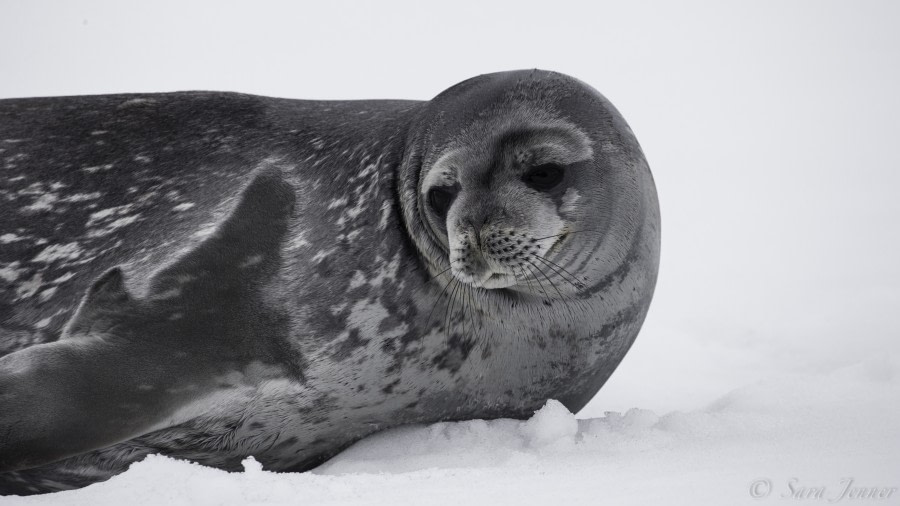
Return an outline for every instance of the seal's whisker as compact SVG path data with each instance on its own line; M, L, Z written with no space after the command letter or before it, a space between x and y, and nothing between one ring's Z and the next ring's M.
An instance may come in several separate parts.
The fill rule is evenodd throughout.
M470 305L470 291L468 285L467 285L462 288L460 299L461 313L461 326L464 330L464 335L470 336L469 332L471 331L471 322L467 318L467 311Z
M528 275L525 271L523 267L517 267L522 273L523 279L529 287L530 292L534 292L534 290L529 279L528 280ZM533 310L532 306L527 306L529 314L533 314ZM514 273L513 274L517 281L521 279Z
M445 301L445 309L444 307L445 314L441 321L441 325L443 328L445 334L449 337L449 332L448 317L450 309L453 299L453 295L458 287L458 281L455 277L451 280L452 288L451 287L447 294L447 297Z
M524 280L528 286L530 291L534 292L534 289L531 283L531 279L528 279L528 275L525 273L523 268L519 266L519 268L522 272L524 276Z
M584 288L584 283L580 281L570 272L557 263L550 260L545 257L538 255L534 255L535 258L543 262L564 280L572 284L575 288L580 290ZM569 278L574 279L574 282L562 274L565 273Z
M534 274L533 270L529 267L529 273L530 271L532 276L538 284L541 290L542 295L547 296L547 292L539 278ZM531 266L535 265L531 262L526 260L527 264L528 262Z
M541 270L539 266L530 261L526 260L532 266L548 281L558 294L561 299L565 297L563 295L561 292L547 275Z
M465 308L466 304L465 299L465 291L468 285L466 283L460 282L458 285L455 296L454 306L451 310L450 319L450 326L454 326L454 321L457 321L461 330L464 329L465 317Z
M475 335L476 330L476 325L475 318L477 310L474 297L474 290L467 288L466 292L469 302L469 313L470 332L469 336L472 337Z
M533 238L530 240L537 241L544 240L563 236L571 234L579 233L584 232L603 232L599 230L595 230L583 229L581 230L573 231L569 231L558 234L553 235L540 238Z
M534 275L533 271L529 268L527 274L525 271L524 265L522 268L520 268L523 273L526 282L530 289L534 293L540 293L536 291L532 283L532 280L538 281L537 277ZM539 305L534 307L538 308L536 309L540 309L544 306ZM531 312L533 313L536 311L532 310ZM543 292L544 291L542 286L541 288Z
M545 297L549 297L546 288L544 288L543 284L540 280L540 278L535 275L531 267L532 267L540 273L546 277L542 270L536 265L530 261L526 260L526 262L530 265L529 269L532 273L532 275L538 283L544 293ZM560 294L560 298L562 295L559 291L551 281L551 285ZM567 307L571 315L572 313L571 308ZM550 307L550 302L545 303ZM549 278L546 279L550 282Z
M462 260L460 259L456 259L458 260L454 260L450 261L450 265L445 269L432 276L430 276L426 282L429 282L437 278L448 271L452 269L454 263Z
M477 331L483 327L481 317L478 312L478 296L479 292L473 290L469 293L471 293L472 302L473 328L473 332Z
M555 290L559 295L561 300L566 306L568 312L574 319L576 316L571 304L574 303L581 308L585 307L579 301L568 296L563 295L556 285L555 285L550 277L537 265L529 261L528 263L535 267L545 278L547 281Z
M588 304L573 295L570 295L565 297L568 303L574 303L577 308L584 310L588 309ZM564 271L574 278L574 275L556 263L539 255L535 255L535 257L545 262L550 266L555 266ZM574 286L578 291L585 287L584 283L581 282L575 278L575 283L568 280L558 272L557 273L560 277Z
M566 296L562 296L568 301L576 304L576 306L583 309L587 307L583 301L570 295ZM552 266L556 266L560 269L566 270L558 265L558 264L538 255L533 256L539 260L543 261L549 267L553 270ZM577 283L570 281L563 276L559 272L555 272L561 278L566 281L573 285L576 289L580 289L584 288L584 284L576 281ZM548 277L548 282L553 283ZM572 275L570 272L569 274L571 277ZM555 283L553 286L555 287Z
M440 293L436 299L428 316L425 321L425 326L429 325L434 312L436 308L440 302L448 288L456 279L455 277L451 277L449 281L445 284Z
M452 324L453 312L453 307L455 304L455 296L461 284L455 277L454 280L456 283L451 291L446 309L445 322L445 327L444 327L446 336L448 339L451 337L450 330L450 325Z

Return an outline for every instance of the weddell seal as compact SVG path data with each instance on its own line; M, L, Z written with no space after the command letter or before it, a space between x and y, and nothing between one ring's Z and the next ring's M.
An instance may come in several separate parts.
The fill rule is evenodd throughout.
M301 471L313 467L369 433L402 424L499 417L526 418L552 397L576 412L597 392L629 349L647 313L658 274L660 224L656 189L638 142L618 111L592 87L563 74L531 69L478 76L451 87L432 100L305 101L209 92L14 99L0 101L0 228L0 356L0 492L25 494L74 488L108 478L153 452L233 471L251 454L270 471Z

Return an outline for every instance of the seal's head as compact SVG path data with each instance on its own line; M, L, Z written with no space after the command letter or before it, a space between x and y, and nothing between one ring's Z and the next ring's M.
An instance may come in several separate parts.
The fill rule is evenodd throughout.
M449 270L456 279L471 286L551 297L576 293L601 282L626 260L647 211L655 212L655 192L641 187L652 184L642 153L627 124L603 96L580 81L558 73L534 70L483 75L453 86L430 102L419 121L426 122L407 157L402 190L415 193L416 208L405 208L408 228L433 271ZM652 203L644 197L652 192Z

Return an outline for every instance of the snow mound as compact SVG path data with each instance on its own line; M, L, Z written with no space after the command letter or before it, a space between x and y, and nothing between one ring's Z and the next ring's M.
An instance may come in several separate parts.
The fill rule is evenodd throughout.
M573 446L578 432L578 421L560 402L551 400L526 422L507 419L438 423L428 426L409 426L385 431L363 440L313 471L315 474L394 473L428 469L495 467L499 466L531 463L538 457Z

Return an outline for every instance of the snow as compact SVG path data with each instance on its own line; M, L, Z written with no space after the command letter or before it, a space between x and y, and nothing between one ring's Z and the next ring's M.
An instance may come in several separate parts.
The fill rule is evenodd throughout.
M252 458L245 459L243 473L230 473L160 456L150 456L111 480L74 491L21 498L0 498L0 504L45 505L230 505L359 504L382 505L411 504L459 505L530 504L763 504L789 499L810 500L854 502L845 490L851 478L854 492L860 487L877 497L866 501L882 504L898 504L900 437L900 363L882 355L826 374L786 374L758 381L726 394L699 410L662 413L636 408L580 420L552 399L529 420L478 420L396 428L367 438L309 473L271 473ZM751 495L769 493L759 500Z

